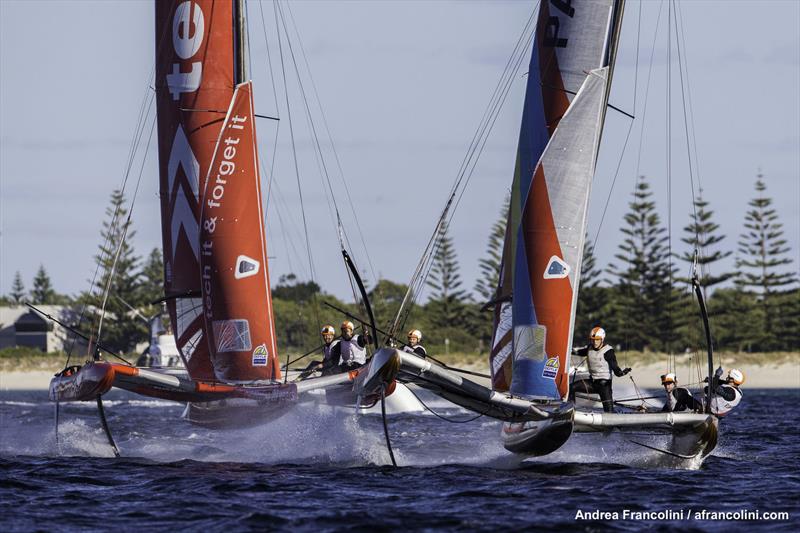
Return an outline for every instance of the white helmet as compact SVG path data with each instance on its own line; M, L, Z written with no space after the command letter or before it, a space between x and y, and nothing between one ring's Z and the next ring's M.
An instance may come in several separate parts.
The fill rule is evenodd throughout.
M745 380L745 377L742 371L738 369L730 369L728 375L728 379L733 382L737 387L743 384Z
M416 337L418 343L422 338L422 334L421 331L416 329L413 329L408 332L407 336L410 340L412 337Z
M321 330L320 334L323 335L329 334L331 335L335 335L336 331L332 325L325 325Z
M605 330L601 327L597 326L592 329L590 335L590 339L593 340L597 339L601 340L605 340L606 334Z
M677 379L675 374L673 373L668 373L661 376L661 381L662 385L667 385L665 384L671 383L675 384L677 383Z

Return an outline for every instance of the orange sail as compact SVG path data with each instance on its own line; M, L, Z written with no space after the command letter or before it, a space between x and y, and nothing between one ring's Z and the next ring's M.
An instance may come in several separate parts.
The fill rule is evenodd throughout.
M200 206L202 202L202 180L207 175L224 112L231 100L235 83L234 9L233 2L215 2L211 0L177 1L155 1L156 53L155 81L158 122L160 192L166 297L176 340L189 373L195 379L213 379L214 375L208 353L202 314L199 233Z
M237 86L220 133L202 195L200 245L203 310L207 340L216 377L227 382L250 382L258 380L276 380L280 378L267 263L253 106L252 81Z

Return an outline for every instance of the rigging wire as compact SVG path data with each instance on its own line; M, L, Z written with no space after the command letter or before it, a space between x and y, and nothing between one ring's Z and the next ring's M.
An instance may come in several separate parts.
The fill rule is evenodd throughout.
M276 18L276 25L282 74L289 126L291 143L297 187L300 200L302 218L309 264L311 281L316 283L316 278L312 253L310 243L307 219L305 210L297 156L297 151L288 92L288 81L286 73L280 27L278 23L280 6L277 1L273 4Z
M612 182L594 238L593 243L593 247L597 247L597 242L610 202L621 167L632 131L635 120L630 120L624 143L617 164ZM641 27L642 5L639 1L639 6L637 22L637 31L634 76L633 101L633 115L636 117L638 88L639 66Z
M672 12L673 4L672 0L668 0L667 45L667 70L666 113L666 136L667 182L667 223L668 257L667 313L669 325L667 348L670 368L677 376L676 359L672 348L673 334L673 306L672 295L673 277L672 254L672 147L671 103L672 83Z
M153 132L155 128L156 118L154 114L149 134L134 191L127 217L123 227L121 236L109 274L103 297L100 313L100 317L97 332L97 345L102 340L101 336L107 302L110 292L117 264L123 248L129 229L136 200L140 186L145 164L147 159L148 148L152 139Z
M459 189L467 184L476 166L489 135L515 79L521 62L524 58L527 46L533 37L535 15L538 10L538 3L531 13L506 63L462 161L450 190L446 204L437 221L436 225L413 274L406 293L397 312L389 332L394 336L400 323L404 324L410 312L410 306L406 309L409 303L413 306L420 296L431 267L440 238L442 228L446 226L452 218L450 212L460 201L463 191L459 195Z
M466 423L471 422L480 418L484 416L488 411L483 412L479 413L475 416L462 420L456 420L440 414L436 412L421 399L418 394L413 391L411 387L407 387L407 389L417 400L425 409L438 418L450 423Z
M319 109L322 122L326 132L339 174L352 213L362 246L366 252L367 247L355 207L355 203L352 199L349 188L345 179L344 174L338 152L335 147L334 139L331 133L321 100L313 77L312 72L292 10L290 3L286 3L291 22L297 36L298 43L315 98ZM366 253L367 261L374 280L378 278L374 267L372 263L370 254ZM353 247L348 244L350 250Z

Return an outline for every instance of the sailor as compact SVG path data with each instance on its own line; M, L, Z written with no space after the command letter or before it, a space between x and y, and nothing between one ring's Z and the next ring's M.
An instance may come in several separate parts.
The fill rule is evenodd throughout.
M743 395L739 387L745 382L745 377L742 371L738 369L730 369L725 380L720 380L723 370L719 366L712 379L712 388L714 392L710 404L711 412L720 417L725 416L740 403ZM708 385L703 391L708 395ZM708 378L703 381L707 382Z
M334 372L333 370L337 363L333 363L332 349L335 344L334 340L336 331L332 325L325 325L320 329L320 334L323 340L322 352L323 356L323 361L314 360L304 369L298 379L302 379L308 376L316 370L321 368L323 376Z
M677 379L674 373L668 373L661 376L661 382L665 390L667 397L661 412L678 412L690 410L695 411L702 411L702 406L701 402L694 398L688 389L681 387L677 387Z
M366 347L368 343L372 341L368 333L355 335L353 322L345 321L341 324L341 339L331 348L331 360L334 365L338 365L338 369L333 371L333 373L344 372L354 369L366 363Z
M424 358L428 356L425 348L420 343L422 336L421 330L413 329L407 333L407 338L408 342L406 346L403 347L404 352L413 353L420 356Z
M590 378L577 381L570 387L571 391L570 396L574 399L574 392L595 393L599 395L605 412L613 412L612 371L618 377L626 375L630 372L631 368L621 369L618 365L613 348L605 343L606 331L600 326L592 328L590 335L590 344L578 349L573 349L572 354L587 357Z

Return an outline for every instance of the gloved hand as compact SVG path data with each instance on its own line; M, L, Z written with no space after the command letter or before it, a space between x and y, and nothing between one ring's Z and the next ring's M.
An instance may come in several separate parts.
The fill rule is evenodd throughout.
M723 374L723 370L721 366L717 368L714 375L718 378Z
M628 367L622 370L623 375L625 375L629 374L631 372L631 368L629 367Z

